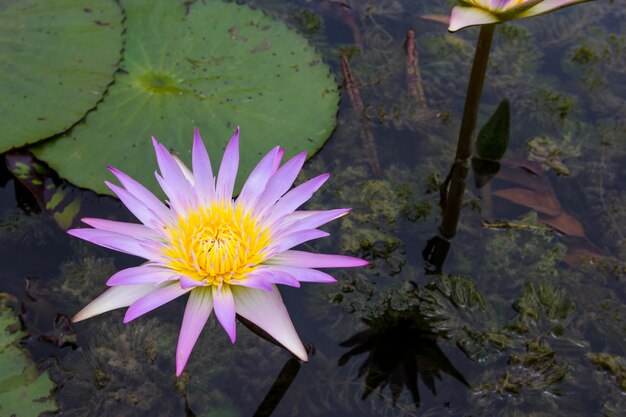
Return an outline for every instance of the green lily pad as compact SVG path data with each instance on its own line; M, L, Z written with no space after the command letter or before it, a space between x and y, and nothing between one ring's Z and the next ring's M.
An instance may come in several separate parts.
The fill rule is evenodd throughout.
M54 413L58 408L54 400L50 398L54 385L47 371L40 374L26 351L17 343L28 334L21 329L21 324L7 303L12 297L5 293L0 293L0 370L0 416L35 417L46 411Z
M121 56L122 40L122 13L116 2L109 0L5 0L0 3L0 26L3 35L0 44L0 100L0 153L12 148L29 144L65 131L81 119L87 112L95 106L112 80Z
M319 149L334 129L338 102L338 90L334 77L311 45L281 22L248 6L216 0L197 2L135 0L121 2L126 15L126 42L122 67L104 99L85 120L63 136L32 148L35 155L45 161L63 177L77 185L103 193L111 193L102 183L107 177L104 166L112 165L136 178L154 191L159 190L153 174L155 162L150 136L154 136L176 152L183 161L190 163L193 127L199 128L215 165L219 162L223 149L238 124L242 128L241 144L240 181L250 172L262 155L276 145L286 147L286 157L304 150L312 153Z

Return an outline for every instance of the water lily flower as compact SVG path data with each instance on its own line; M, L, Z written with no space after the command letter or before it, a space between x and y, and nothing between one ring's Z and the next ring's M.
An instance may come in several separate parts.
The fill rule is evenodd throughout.
M453 8L450 20L449 31L454 32L460 29L470 26L504 22L510 20L533 16L542 14L571 5L589 0L459 0L459 5Z
M307 361L307 353L291 321L276 284L299 287L301 282L336 283L332 276L315 268L356 267L366 265L364 260L347 256L312 253L291 249L299 244L329 235L317 227L348 213L349 209L318 211L296 210L323 185L330 175L323 174L309 180L290 190L305 161L306 153L299 154L280 166L285 149L276 147L262 158L245 183L237 199L233 200L233 191L239 163L239 128L226 147L217 178L213 173L210 160L199 133L195 131L192 153L192 171L153 138L153 142L160 171L155 175L168 200L166 205L139 183L115 168L109 168L122 185L106 184L141 223L130 223L85 217L83 222L93 227L69 230L70 234L104 247L147 259L144 264L119 271L106 282L111 287L83 309L72 320L76 322L120 307L128 307L124 319L126 323L182 295L189 294L178 341L176 360L176 374L180 377L202 329L213 311L233 343L236 337L236 313L257 325L303 361Z

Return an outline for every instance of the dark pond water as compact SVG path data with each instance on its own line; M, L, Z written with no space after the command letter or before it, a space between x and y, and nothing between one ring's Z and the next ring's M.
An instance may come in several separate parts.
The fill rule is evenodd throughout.
M626 248L626 38L624 34L625 3L596 0L549 15L500 25L496 31L479 118L480 128L504 98L510 101L510 142L497 174L481 188L468 187L456 237L447 244L435 238L441 219L438 190L452 163L477 29L448 34L444 25L417 16L448 13L450 5L439 1L263 1L255 5L288 21L316 45L341 81L346 76L339 56L345 56L365 107L356 109L344 88L337 129L325 147L307 163L302 179L330 171L332 178L309 204L308 209L353 207L351 215L325 227L333 236L306 250L347 253L370 259L370 267L334 272L340 283L280 289L295 326L310 351L310 362L305 365L240 325L234 347L214 319L209 320L182 378L175 378L174 354L184 303L179 299L128 325L121 324L123 313L116 310L70 327L65 320L101 292L108 277L117 270L139 264L141 260L89 245L67 235L49 214L39 212L31 195L4 171L0 199L0 290L18 297L22 319L31 336L23 342L41 369L49 369L58 387L54 395L64 416L196 416L200 417L293 416L620 416L626 405L626 295L624 291ZM80 215L133 221L117 200L84 192ZM407 76L406 39L409 28L414 31L425 102L415 92L415 79Z

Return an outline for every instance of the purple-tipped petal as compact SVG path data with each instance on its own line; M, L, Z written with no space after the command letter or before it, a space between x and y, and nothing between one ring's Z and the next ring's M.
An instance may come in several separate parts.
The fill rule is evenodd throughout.
M272 265L266 270L274 272L283 272L288 274L296 279L301 282L335 283L337 282L335 278L328 274L321 271L315 269L296 267L280 266L276 265Z
M306 362L308 358L306 351L293 325L277 288L275 286L273 291L264 291L242 287L233 287L233 293L235 300L236 310L238 314L258 326L265 331L301 360Z
M280 284L294 287L299 288L300 284L298 280L294 277L287 273L283 271L273 270L265 266L261 266L257 272L257 276L263 277L268 283L273 284Z
M278 153L277 156L274 161L273 172L275 173L277 172L279 168L285 153L285 149L279 147Z
M214 286L212 291L215 313L218 320L228 335L232 343L235 343L236 337L236 324L235 317L236 319L235 304L233 294L229 285L222 285L220 289Z
M179 337L176 356L176 375L180 376L182 373L192 350L198 338L210 315L213 308L212 294L210 288L197 288L192 291L186 306Z
M207 286L207 284L203 282L193 279L185 275L181 275L177 278L179 278L180 285L182 289L187 289L197 287L202 287Z
M329 233L320 230L314 229L307 229L298 231L281 236L277 236L274 241L275 247L277 253L283 252L296 246L306 242L312 240L329 236Z
M95 218L82 218L82 222L95 228L95 229L113 232L132 237L141 238L158 239L159 235L152 229L142 224L121 222Z
M280 220L286 216L292 213L299 207L311 198L314 193L325 183L330 176L330 174L322 174L296 187L283 196L274 206L269 214L267 221L268 224L272 224Z
M107 167L116 177L127 191L131 195L138 201L143 203L148 210L150 212L159 219L162 224L167 224L173 222L173 217L171 213L160 199L159 199L142 185L124 173L112 167Z
M112 183L105 181L105 183L116 195L134 216L143 224L155 230L162 228L166 223L164 223L162 218L146 205L146 202L140 200L128 191ZM173 219L170 211L169 218Z
M177 164L185 178L190 184L193 187L195 184L195 180L194 176L192 172L179 157L173 154L172 153L172 157Z
M277 229L292 232L303 230L316 228L336 219L344 216L349 213L351 209L333 209L335 210L319 211L296 211L282 219L277 225Z
M269 272L268 270L267 276L268 281L273 284L279 284L293 287L300 288L300 282L294 277L287 273L283 272Z
M167 202L171 209L175 213L179 216L183 216L190 210L192 210L192 207L189 201L186 197L182 197L162 176L155 172L155 177L160 186L167 196L168 198Z
M215 198L215 180L212 169L211 162L201 137L197 128L194 131L194 138L192 156L192 165L195 183L195 190L199 201L206 205L210 204Z
M157 142L154 136L152 139L156 154L159 169L162 176L174 189L178 190L183 194L190 194L193 192L191 184L185 176L179 165L170 152L165 147L165 146Z
M108 231L88 228L81 229L72 229L67 231L68 234L82 239L98 245L124 253L144 258L144 259L156 261L161 259L161 255L156 251L149 248L149 246L140 240L135 238Z
M262 273L256 272L252 272L245 277L240 280L231 279L230 284L232 285L243 286L256 289L267 291L273 290L273 286L267 279L267 275Z
M153 136L153 142L155 149L162 180L159 182L164 191L167 195L171 205L176 206L178 212L185 211L192 208L196 205L194 189L181 170L178 164L171 154L163 145L158 143ZM163 183L167 184L165 187Z
M167 283L156 291L145 296L132 303L126 312L123 322L127 323L142 315L143 315L180 296L188 292L190 289L182 289L178 283Z
M121 270L110 277L106 284L109 286L121 286L125 285L154 284L160 283L175 278L177 274L170 270L147 265L134 267Z
M253 207L259 197L264 190L269 180L276 171L275 164L276 159L278 159L279 147L275 147L258 163L246 181L237 199L237 204L245 208Z
M232 199L233 190L237 174L239 163L239 134L240 130L239 126L227 146L222 159L217 180L216 192L217 198L223 201L230 202Z
M291 224L297 221L305 219L317 214L328 212L326 211L304 210L298 210L285 217L285 218L281 224ZM345 209L348 210L350 209Z
M469 26L489 24L500 22L500 19L488 11L476 7L466 6L455 6L452 11L450 19L450 24L448 28L449 32L454 32Z
M295 156L281 167L272 177L269 181L265 189L261 195L257 204L255 211L260 214L267 209L272 207L276 202L281 197L291 188L306 159L306 153L304 152Z
M293 250L289 250L276 255L266 261L266 265L279 265L306 268L328 268L351 267L357 267L367 265L369 262L359 258L341 255L321 254Z
M149 284L145 285L112 287L107 290L81 310L72 318L72 322L77 322L117 308L127 307L137 300L160 289L156 286Z
M546 13L578 3L584 2L590 0L545 0L529 8L515 17L521 18L524 17L529 17Z

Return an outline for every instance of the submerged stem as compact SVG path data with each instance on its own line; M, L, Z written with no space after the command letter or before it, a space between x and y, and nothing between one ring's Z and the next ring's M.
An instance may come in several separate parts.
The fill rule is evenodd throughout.
M444 207L444 212L440 232L445 238L452 238L456 233L465 188L465 184L468 174L472 149L472 139L476 126L479 107L493 36L495 29L495 24L481 25L466 97L455 159L449 177L449 189Z

